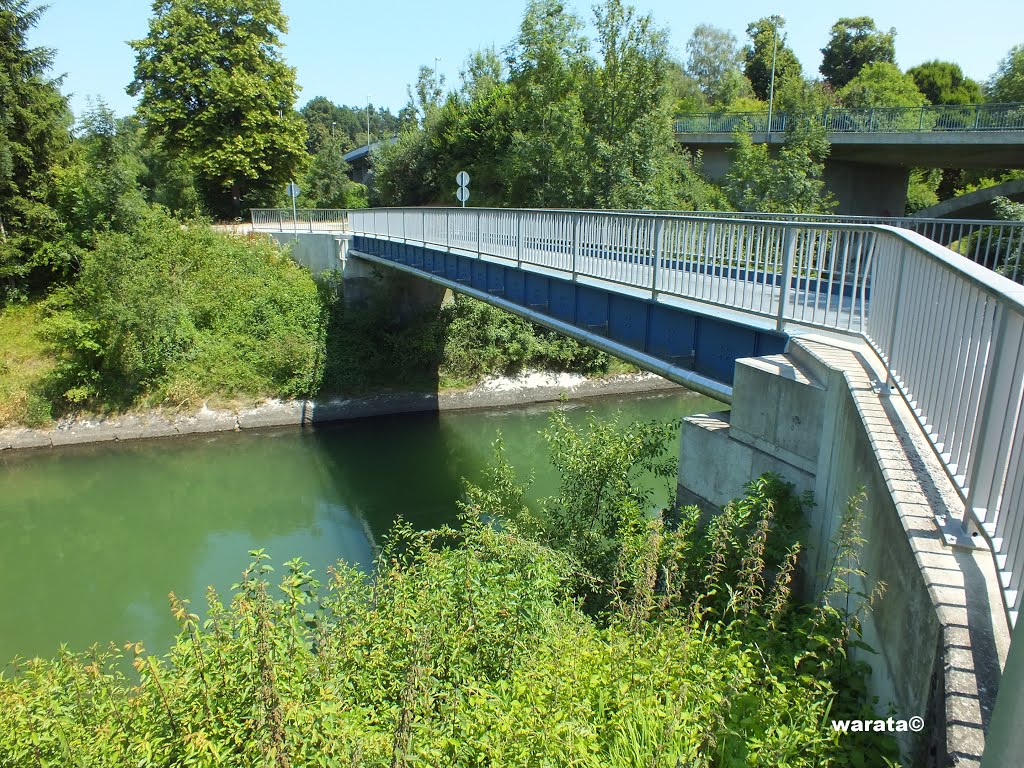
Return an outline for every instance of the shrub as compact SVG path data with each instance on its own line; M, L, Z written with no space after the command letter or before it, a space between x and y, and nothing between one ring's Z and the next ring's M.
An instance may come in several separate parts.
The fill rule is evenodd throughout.
M101 234L95 250L85 256L78 282L52 296L48 335L66 354L57 376L57 390L70 403L125 406L142 399L188 405L195 394L304 396L317 387L320 308L316 287L310 276L270 242L219 235L203 224L183 225L154 210L131 232Z

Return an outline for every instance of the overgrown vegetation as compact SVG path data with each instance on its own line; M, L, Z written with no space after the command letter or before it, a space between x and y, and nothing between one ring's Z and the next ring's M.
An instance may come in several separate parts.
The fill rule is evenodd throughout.
M328 274L317 282L279 248L263 238L240 238L217 233L201 222L183 226L163 212L151 211L129 233L99 232L94 250L83 250L78 281L55 291L48 299L8 308L0 319L0 425L23 424L42 427L52 419L76 411L107 412L150 406L193 409L205 404L251 403L266 397L293 398L370 394L381 391L425 391L473 385L489 374L515 374L529 368L600 375L632 369L604 353L475 300L459 295L451 302L414 315L401 312L399 298L383 282L369 302L355 309L346 308L338 275Z
M792 594L799 552L800 502L778 477L765 476L709 523L692 507L670 522L648 513L659 503L633 491L636 473L661 469L673 429L663 425L594 425L580 433L556 418L546 436L565 479L557 496L528 511L499 453L487 488L469 488L461 526L422 532L399 525L382 549L372 577L341 562L330 571L325 588L300 558L288 562L275 590L266 556L258 549L229 602L210 590L204 620L179 596L169 596L181 632L168 655L154 658L140 645L19 662L0 676L0 767L57 764L181 766L542 766L848 766L893 764L895 744L882 734L836 734L829 718L874 716L864 691L864 668L847 657L857 633L844 598L857 576L856 500L843 520L831 591L840 598L804 606ZM125 656L133 662L134 676L121 672Z

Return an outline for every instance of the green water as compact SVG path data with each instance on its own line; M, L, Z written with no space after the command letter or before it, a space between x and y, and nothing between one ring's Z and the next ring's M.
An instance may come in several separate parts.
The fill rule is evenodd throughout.
M321 574L330 563L343 559L370 567L375 547L399 515L420 528L453 521L464 477L477 482L500 430L510 462L524 475L535 473L532 497L549 494L557 484L540 435L552 405L526 408L378 418L311 430L286 429L70 448L62 450L3 455L0 468L0 666L15 656L52 656L63 642L77 652L94 643L141 641L153 652L167 649L175 632L166 597L171 590L201 609L208 584L226 593L248 562L247 550L264 547L277 565L299 554ZM674 394L606 399L565 406L573 422L582 423L591 409L600 418L620 413L623 420L676 418L723 407L694 394Z

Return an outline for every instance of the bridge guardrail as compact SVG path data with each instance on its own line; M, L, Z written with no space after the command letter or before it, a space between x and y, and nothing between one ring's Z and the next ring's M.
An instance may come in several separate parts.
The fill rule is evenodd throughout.
M1024 102L999 104L945 105L930 105L915 107L829 108L822 113L821 121L828 133L885 133L1011 131L1024 131ZM738 129L757 133L768 132L768 112L745 112L741 113L705 112L678 116L675 122L675 133L730 133ZM784 132L786 123L786 113L773 113L771 132Z
M1024 288L918 235L885 225L602 212L419 208L351 211L350 220L353 234L414 243L502 260L523 267L559 270L570 279L597 279L648 291L655 298L663 294L772 318L781 329L787 322L857 334L871 344L886 366L890 383L904 395L965 501L965 524L974 523L991 545L1003 583L1004 605L1012 625L1020 608L1024 562Z
M348 211L344 209L297 209L294 217L291 209L281 208L265 209L253 208L251 212L251 218L254 229L270 229L284 231L319 232L330 232L348 229Z
M701 211L693 215L722 218L795 221L821 223L880 224L914 231L988 269L995 271L1017 282L1024 280L1024 222L977 219L955 219L918 217L852 216L813 214L787 214ZM662 211L666 216L673 212Z

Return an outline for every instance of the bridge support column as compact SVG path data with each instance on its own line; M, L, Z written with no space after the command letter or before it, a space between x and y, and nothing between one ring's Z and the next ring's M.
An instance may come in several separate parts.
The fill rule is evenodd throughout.
M813 496L799 569L803 597L814 600L827 585L835 551L833 546L848 499L863 489L866 494L859 534L866 540L859 557L866 579L852 578L853 591L868 594L884 583L884 594L864 617L862 640L879 653L850 652L871 665L870 692L879 698L880 714L891 704L896 718L923 717L926 729L919 733L897 733L907 765L944 766L948 756L957 755L962 765L978 765L1008 639L1002 608L989 585L998 584L990 553L972 548L966 540L945 538L937 522L960 519L962 503L902 399L875 394L871 382L883 377L881 365L866 344L805 337L791 339L786 354L737 360L731 412L687 417L682 428L679 467L680 501L713 509L742 494L745 482L772 470Z
M356 257L345 257L343 274L343 294L346 305L356 307L379 301L386 302L392 309L396 318L407 319L439 309L446 296L446 289L432 282L396 270L382 269L369 262Z
M825 162L825 187L839 203L837 213L845 215L890 216L903 216L905 211L909 179L909 169L905 167L859 163L830 159Z

